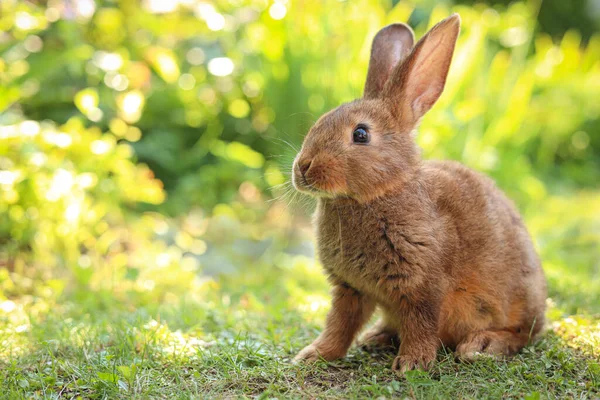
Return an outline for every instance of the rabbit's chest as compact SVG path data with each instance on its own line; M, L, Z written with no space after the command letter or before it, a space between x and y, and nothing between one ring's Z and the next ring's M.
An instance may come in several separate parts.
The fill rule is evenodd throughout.
M363 210L358 209L346 210L324 209L317 218L318 242L319 257L324 267L329 274L359 290L377 296L384 295L387 290L402 291L412 287L423 279L420 260L426 256L427 248L424 243L409 239L415 235L409 224L402 220L394 219L382 212L378 213L371 209Z

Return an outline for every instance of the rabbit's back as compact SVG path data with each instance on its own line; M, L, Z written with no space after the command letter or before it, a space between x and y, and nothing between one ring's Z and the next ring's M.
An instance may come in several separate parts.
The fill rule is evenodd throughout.
M504 271L512 266L533 269L540 269L540 263L524 224L514 205L495 184L490 178L454 161L428 161L423 163L420 178L428 193L429 200L435 205L436 214L447 221L449 233L456 232L455 242L451 245L457 253L456 261L462 265L469 264L474 260L479 259L486 264L502 261Z
M446 220L446 228L451 264L447 269L453 283L444 300L441 314L442 320L440 336L447 344L455 344L465 334L476 329L490 329L511 326L516 330L532 328L534 335L543 327L546 284L540 262L528 233L513 203L499 190L491 179L456 162L448 161L431 161L424 163L421 170L424 183L440 217Z

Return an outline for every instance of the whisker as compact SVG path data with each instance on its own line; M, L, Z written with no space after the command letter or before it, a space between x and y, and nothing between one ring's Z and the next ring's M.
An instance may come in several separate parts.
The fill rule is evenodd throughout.
M271 140L280 142L281 143L286 145L295 152L299 152L300 148L292 143L290 141L280 137L271 137L266 140L272 139Z

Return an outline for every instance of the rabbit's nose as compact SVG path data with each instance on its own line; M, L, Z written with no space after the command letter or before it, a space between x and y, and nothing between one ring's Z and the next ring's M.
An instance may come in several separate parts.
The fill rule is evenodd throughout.
M308 171L311 165L312 161L313 160L304 160L300 162L299 161L298 166L300 171L303 177L305 177L306 172Z

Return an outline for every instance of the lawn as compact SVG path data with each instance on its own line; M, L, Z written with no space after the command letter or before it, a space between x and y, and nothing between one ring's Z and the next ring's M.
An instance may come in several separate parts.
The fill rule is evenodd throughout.
M450 351L441 349L435 366L428 372L415 371L400 379L391 372L394 349L352 349L346 358L329 364L293 365L290 358L318 334L328 307L328 288L319 266L312 258L310 230L296 228L301 222L276 216L279 226L270 231L278 240L265 239L266 244L260 252L231 256L243 265L236 272L216 275L206 272L198 277L167 266L155 280L155 286L138 287L118 281L94 292L64 288L58 280L37 284L28 295L0 303L0 381L6 398L72 398L189 398L193 397L344 398L404 397L411 398L597 398L600 394L600 322L597 284L598 274L591 268L579 268L575 274L560 270L560 258L554 261L550 270L549 329L540 341L512 359L483 359L471 364L457 362ZM212 218L206 236L240 228L221 219ZM561 285L554 275L575 279L581 285ZM554 247L546 257L551 259L555 251L567 256ZM5 275L1 281L5 288L11 280ZM570 316L569 310L576 310L579 316ZM13 282L25 287L28 282Z

